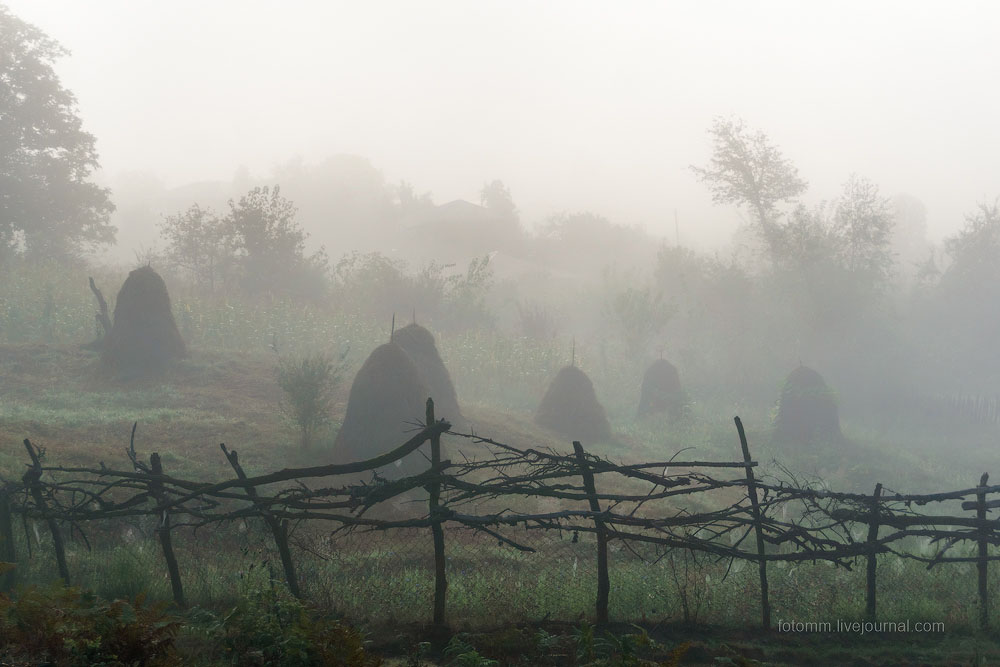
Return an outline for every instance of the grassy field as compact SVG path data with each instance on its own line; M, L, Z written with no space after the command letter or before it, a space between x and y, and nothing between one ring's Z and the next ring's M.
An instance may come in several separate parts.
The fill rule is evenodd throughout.
M175 298L178 321L191 345L191 354L158 380L121 384L102 375L95 354L79 347L93 336L90 296L85 288L69 296L57 286L5 285L0 306L0 476L19 479L27 459L21 440L28 438L45 449L49 464L128 466L125 450L133 421L138 423L136 446L142 456L159 451L169 475L209 480L232 476L218 443L237 449L248 474L329 461L331 440L344 411L349 380L363 358L388 332L357 325L347 313L280 303L252 306ZM880 612L884 618L944 622L940 637L904 635L885 656L877 646L834 637L794 634L750 637L744 629L759 622L756 569L739 563L727 574L725 565L676 553L651 564L618 549L612 553L611 617L649 629L663 650L692 638L705 665L726 656L790 664L852 653L873 664L895 663L968 664L968 656L1000 656L991 640L977 638L973 566L955 565L926 570L919 564L887 558L879 562ZM740 456L732 414L742 415L762 475L787 480L785 469L804 479L820 478L833 489L868 492L878 481L898 492L928 492L972 486L994 461L996 431L972 426L948 433L905 420L874 422L843 415L847 443L839 450L788 450L770 445L771 398L736 400L694 391L689 416L678 422L633 419L638 370L626 362L591 364L591 374L613 424L614 442L587 444L588 451L631 462L665 459L684 449L683 459L734 460ZM592 542L549 533L530 536L541 554L521 554L458 529L448 531L449 619L483 650L507 656L503 635L528 622L521 658L542 632L563 633L551 646L577 650L580 639L570 640L592 614L595 586ZM430 536L417 531L328 541L324 527L302 528L293 536L303 585L318 607L368 628L386 650L407 652L420 642L417 629L429 616L432 587ZM438 343L476 432L513 445L569 450L567 442L532 423L532 413L548 380L566 360L560 341L527 341L496 331L474 330L440 337ZM251 524L176 535L188 599L198 607L218 614L271 585L276 557L261 526ZM73 582L110 599L148 593L151 599L169 600L169 584L150 524L137 522L94 531L90 551L77 539L68 551ZM279 356L268 347L276 339L281 354L349 349L350 368L338 392L331 429L311 451L299 447L295 426L285 415L275 374ZM806 564L771 568L772 603L776 620L803 622L862 619L863 572ZM18 532L18 577L23 585L50 582L54 570L49 539L41 525ZM445 447L474 456L484 449L450 437ZM994 567L989 590L1000 591ZM421 513L419 504L400 511Z

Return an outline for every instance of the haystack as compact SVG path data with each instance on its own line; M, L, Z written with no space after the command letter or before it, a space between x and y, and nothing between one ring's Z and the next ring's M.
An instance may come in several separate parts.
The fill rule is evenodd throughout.
M456 392L449 373L442 360L436 347L434 338L430 331L414 323L394 332L392 340L407 353L415 365L435 404L435 415L437 419L445 419L451 423L453 427L460 427L464 422L458 402Z
M819 373L811 368L800 366L789 375L782 390L775 423L774 440L794 444L805 444L823 442L834 442L842 440L836 398Z
M646 371L643 378L637 417L642 417L653 414L666 412L671 418L678 418L682 414L688 398L681 385L678 372L674 365L663 359L658 359Z
M551 429L573 440L579 440L585 443L606 442L611 439L611 429L604 409L597 399L591 379L580 369L571 365L561 369L550 385L540 404L535 419L537 424Z
M119 377L132 377L146 375L160 371L170 362L185 355L185 345L173 318L170 299L164 281L150 266L144 266L129 273L117 296L112 327L105 340L102 358L103 364Z
M395 343L387 343L380 346L373 351L358 372L351 387L343 424L334 443L335 462L342 463L365 460L390 451L402 445L416 433L415 423L424 421L426 414L426 399L430 394L411 358ZM429 445L424 445L421 449L409 455L398 465L393 464L379 471L384 477L397 477L422 471L429 466Z

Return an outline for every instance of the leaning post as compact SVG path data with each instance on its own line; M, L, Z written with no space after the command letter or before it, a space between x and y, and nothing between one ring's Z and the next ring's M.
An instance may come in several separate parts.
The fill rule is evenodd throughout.
M881 483L877 483L873 494L869 519L869 527L866 544L868 549L867 562L866 593L866 615L874 621L876 614L876 570L877 560L880 504L880 499L883 487Z
M606 525L602 519L595 517L597 544L598 591L596 607L598 624L603 625L609 623L609 614L608 609L610 588L608 568L608 538ZM586 461L584 449L579 441L574 441L573 445L576 457L579 463L585 491L589 497L589 503L591 511L597 513L602 512L597 495L593 473Z
M986 520L986 489L988 478L988 473L984 472L978 485L976 506L977 512L977 518L981 525L977 528L978 538L978 560L977 564L978 574L979 622L981 630L988 630L988 618L989 614L987 578L988 572L988 531L984 524Z
M752 462L747 441L741 420L737 415L734 419L738 432L744 459L747 487L747 493L750 500L756 536L761 594L762 624L765 630L769 630L771 626L771 611L769 601L765 551L762 522L755 478L751 464Z
M431 527L432 531L434 550L435 578L433 620L434 626L445 626L445 608L447 588L445 547L443 529L440 517L440 482L435 481L428 485L429 497L429 513L432 523ZM431 461L432 469L438 468L441 462L441 450L440 433L436 433L430 437L431 451ZM426 423L428 427L435 423L434 404L432 398L428 398L426 404Z

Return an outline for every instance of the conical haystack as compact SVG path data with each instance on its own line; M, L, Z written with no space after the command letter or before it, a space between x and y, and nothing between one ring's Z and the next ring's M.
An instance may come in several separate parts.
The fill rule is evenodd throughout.
M443 362L436 347L434 338L430 331L414 323L394 332L392 340L407 353L415 365L435 404L435 418L448 420L454 427L460 427L464 422L457 399L457 394L448 371Z
M774 440L783 442L808 444L806 443L838 441L842 439L836 397L817 371L801 365L789 375L782 390L775 423Z
M536 423L551 429L574 440L579 440L585 443L606 442L611 439L611 429L604 409L597 399L592 382L584 372L575 366L568 366L561 369L550 385L538 409L535 419Z
M151 267L145 266L131 272L119 291L116 302L112 329L105 339L102 357L103 364L119 376L139 376L162 370L165 365L185 354L185 345L173 318L170 299L164 281Z
M678 371L674 365L663 359L659 359L650 366L645 373L643 378L637 416L642 417L647 415L666 412L672 418L677 418L682 414L687 401L686 394L681 386Z
M426 414L426 402L429 392L411 358L396 343L387 343L376 348L358 371L351 388L343 424L334 443L335 462L344 463L369 459L397 448L416 434L415 423L424 421ZM429 466L429 446L425 444L422 448L406 457L400 465L391 464L379 472L385 476L397 477L418 472ZM427 457L420 453L426 449Z

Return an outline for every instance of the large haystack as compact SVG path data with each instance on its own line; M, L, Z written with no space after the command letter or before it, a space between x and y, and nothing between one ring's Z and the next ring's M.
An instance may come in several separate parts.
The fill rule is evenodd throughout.
M416 434L415 422L424 422L426 415L426 402L429 392L411 358L396 343L388 343L375 348L358 372L351 387L343 424L334 443L335 462L344 463L369 459L397 448ZM421 449L407 456L400 465L391 465L379 471L383 476L394 477L420 472L429 466L429 445L424 445Z
M774 440L791 444L803 444L827 442L836 442L842 440L836 397L817 371L801 365L789 375L782 390L775 423Z
M584 372L575 366L568 366L561 369L550 385L538 409L535 419L536 423L551 429L573 440L579 440L585 443L606 442L611 439L611 429L604 409L597 399L592 382Z
M637 411L637 417L642 417L653 414L666 413L673 419L679 418L682 414L687 402L687 397L681 385L678 371L674 365L663 359L659 359L648 368L643 377L639 405Z
M119 291L115 305L113 325L104 342L102 360L105 366L120 377L137 377L160 371L170 362L185 355L185 345L173 318L170 299L164 281L151 267L145 266L131 272Z
M415 365L435 404L435 418L448 420L453 427L461 428L464 422L458 402L456 392L450 376L437 350L434 338L430 331L414 323L394 332L392 340L407 353Z

